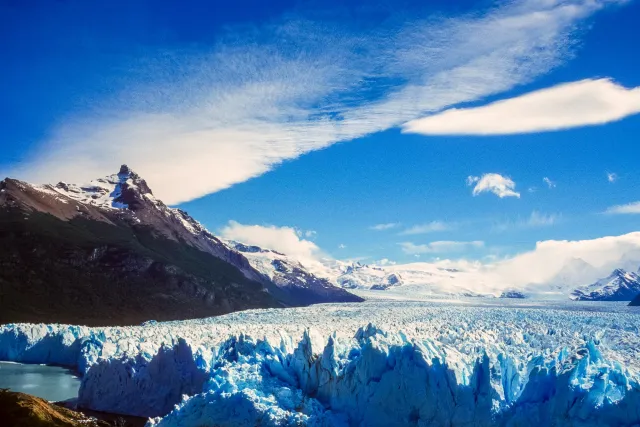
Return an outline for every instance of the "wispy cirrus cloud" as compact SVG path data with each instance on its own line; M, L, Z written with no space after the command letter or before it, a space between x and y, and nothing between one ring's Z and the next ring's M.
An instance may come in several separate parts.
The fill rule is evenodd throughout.
M562 220L562 216L559 214L547 214L536 211L533 211L527 218L520 218L514 221L505 221L493 225L492 230L501 232L518 229L549 227L555 225Z
M380 223L382 224L377 224L370 227L369 228L369 229L377 231L382 231L391 229L396 228L400 226L400 223Z
M484 248L484 241L435 241L427 244L415 244L411 242L401 242L397 244L400 245L403 252L410 255L417 255L430 253L437 254L460 252L472 249Z
M455 225L441 221L432 221L424 224L415 225L406 229L399 233L401 235L414 235L425 234L444 231L452 230Z
M612 206L606 209L605 213L610 214L640 214L640 201L632 202L627 204L619 205Z
M560 130L583 126L597 125L619 120L625 117L640 113L640 88L625 88L607 79L592 80L588 79L539 90L513 98L497 101L484 106L464 109L450 109L428 117L408 122L403 128L405 132L418 133L430 135L494 135L527 133Z
M503 2L485 11L457 17L430 17L399 20L390 15L388 24L362 30L339 20L318 22L303 14L249 28L229 27L228 34L209 47L195 52L191 49L164 50L160 56L150 52L136 65L131 77L112 98L101 100L82 113L63 118L33 155L1 173L37 182L57 180L82 181L113 172L114 160L125 161L148 180L158 197L173 204L203 196L265 173L286 160L345 141L390 128L459 103L473 101L524 84L565 62L575 41L574 35L584 20L614 0L520 1Z
M547 186L550 190L551 189L556 187L556 182L553 181L549 178L544 176L543 181Z
M516 183L511 178L495 173L486 173L479 177L477 176L469 176L467 179L467 186L474 186L472 193L474 197L482 193L487 192L492 193L501 198L510 197L520 198L520 193L515 191Z

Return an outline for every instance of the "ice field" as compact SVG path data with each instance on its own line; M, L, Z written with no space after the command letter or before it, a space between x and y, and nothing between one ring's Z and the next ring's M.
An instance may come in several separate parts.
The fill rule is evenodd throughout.
M328 304L301 308L246 311L209 319L162 323L148 322L143 326L100 328L59 325L16 324L0 326L0 360L32 363L71 365L84 374L77 404L96 410L151 417L148 426L407 426L537 426L547 425L604 426L637 425L640 421L640 310L620 303L537 303L531 300L486 302L473 298L454 301L370 301L359 304Z

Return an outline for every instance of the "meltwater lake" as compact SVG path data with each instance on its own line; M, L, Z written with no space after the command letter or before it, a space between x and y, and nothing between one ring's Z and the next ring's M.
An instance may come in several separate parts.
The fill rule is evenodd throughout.
M66 368L55 366L32 364L24 364L5 362L0 362L0 388L8 388L9 390L26 393L37 396L50 401L61 401L77 397L81 381L75 372Z

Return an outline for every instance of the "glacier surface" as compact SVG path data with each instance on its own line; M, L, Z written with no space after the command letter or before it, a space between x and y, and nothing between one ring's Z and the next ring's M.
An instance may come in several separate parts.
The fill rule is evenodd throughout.
M77 404L91 409L150 417L148 427L227 426L537 426L545 425L608 426L636 425L640 423L639 338L640 310L613 303L574 303L546 308L530 302L478 304L463 300L456 302L371 301L359 304L328 304L294 309L252 310L209 319L162 323L148 322L143 326L100 328L60 325L11 324L0 326L0 360L30 363L50 363L75 367L83 376Z

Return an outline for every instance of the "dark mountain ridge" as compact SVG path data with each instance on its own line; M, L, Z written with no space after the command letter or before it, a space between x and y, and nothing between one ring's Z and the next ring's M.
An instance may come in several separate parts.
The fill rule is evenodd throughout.
M316 297L299 301L291 290L282 288L254 269L242 254L224 244L184 211L168 207L154 196L144 179L123 165L118 173L83 186L63 183L39 186L8 178L0 183L0 317L0 323L17 322L53 322L95 325L114 325L135 324L147 320L174 320L217 315L245 309L304 305L317 302L359 301L356 297L338 288L327 298L325 289Z

